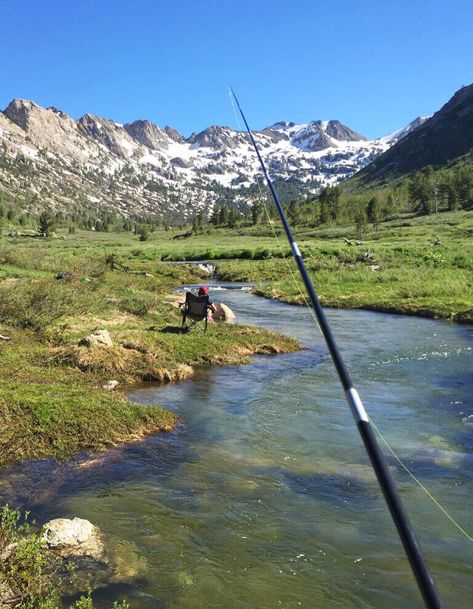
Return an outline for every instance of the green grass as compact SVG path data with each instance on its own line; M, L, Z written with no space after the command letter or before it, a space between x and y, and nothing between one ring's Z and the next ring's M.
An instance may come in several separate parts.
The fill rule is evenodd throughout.
M252 353L275 353L299 348L296 342L262 329L212 323L204 339L198 330L180 334L180 310L171 303L170 289L180 284L204 282L205 277L196 265L174 265L164 260L194 258L216 258L221 279L255 282L255 293L293 303L304 303L305 296L294 262L288 255L288 247L277 224L235 230L213 229L207 234L181 238L185 231L158 231L143 243L134 235L82 232L55 239L4 239L0 249L0 333L11 335L12 340L0 344L0 371L4 380L0 393L0 424L2 428L2 463L24 458L47 457L66 458L79 450L95 450L148 433L172 427L176 418L157 408L130 404L118 393L109 394L100 388L108 380L118 380L121 387L146 380L166 382L188 377L195 366L247 363ZM363 235L363 245L348 245L345 240L356 240L353 226L295 229L295 235L322 303L327 306L371 309L473 322L473 213L463 211L420 217L409 215L387 222ZM109 329L114 345L110 349L78 347L80 339L96 329ZM111 254L135 271L150 273L151 277L109 270L104 260ZM54 279L57 272L68 272L68 281ZM432 245L438 235L443 245Z
M2 279L0 283L0 334L11 336L11 340L0 342L0 371L3 381L0 391L0 466L16 460L51 457L64 460L80 450L97 451L109 446L172 428L178 422L175 416L160 408L129 403L119 392L110 393L101 388L107 380L118 380L122 389L133 383L147 381L167 382L191 376L194 367L246 363L254 353L268 354L299 349L295 341L265 330L234 325L211 324L204 338L199 328L183 334L180 330L181 313L170 290L177 285L203 281L197 266L166 264L157 259L151 248L143 252L126 235L118 254L133 270L153 273L152 277L110 270L104 261L109 254L102 234L91 233L68 240L60 239L8 242L0 249ZM97 329L108 329L114 345L107 348L78 346L79 340ZM60 271L68 273L68 280L59 280L54 277ZM116 251L120 236L108 235Z
M302 230L297 239L322 304L326 306L369 309L451 319L456 321L473 323L473 212L456 212L424 217L402 219L383 224L377 231L373 230L363 238L363 246L349 245L343 239L355 240L352 227L339 227L317 231ZM303 304L305 296L303 287L292 259L284 260L275 259L263 261L221 261L218 266L219 275L226 280L255 282L257 294L293 303ZM442 246L432 246L437 234L441 238Z
M0 353L0 372L3 380L0 390L0 425L2 429L0 436L0 465L24 459L53 457L64 460L80 450L98 450L134 437L140 437L148 433L170 430L178 421L175 416L161 408L130 403L120 393L112 394L100 389L100 378L94 378L73 368L60 368L48 365L47 348L33 332L15 330L10 328L9 333L11 340L2 345Z
M176 416L160 407L130 403L120 391L109 393L102 388L106 380L118 380L122 389L132 383L147 381L169 382L190 376L194 367L246 363L253 353L269 354L299 349L296 341L259 328L230 325L211 324L205 337L197 330L180 333L180 312L170 291L174 286L206 280L197 266L170 264L171 260L216 259L221 279L255 282L255 293L293 303L304 303L304 292L280 225L234 230L212 230L205 234L182 238L183 231L158 231L143 243L133 235L83 232L57 239L4 239L0 246L0 333L12 339L0 342L0 467L19 460L44 458L67 459L79 451L95 451L173 428L178 421ZM348 245L344 239L356 240L353 226L295 229L295 235L323 305L364 308L473 322L473 212L457 212L417 218L410 215L385 223L364 235L362 245ZM4 563L3 580L18 586L25 580L25 606L49 609L56 605L57 589L45 596L42 581L50 578L34 536L23 531L29 551L11 565ZM79 340L96 329L108 329L114 344L108 348L78 346ZM111 254L135 271L150 273L154 277L111 271L104 262ZM14 533L19 515L3 511L9 528ZM90 598L81 599L73 609L93 609ZM55 279L58 272L68 272L68 281ZM442 241L442 246L432 246L437 235Z

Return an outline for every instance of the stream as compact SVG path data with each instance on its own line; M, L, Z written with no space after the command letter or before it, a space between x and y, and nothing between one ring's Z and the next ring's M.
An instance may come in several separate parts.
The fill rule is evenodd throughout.
M79 456L76 462L63 465L47 461L20 464L0 474L0 492L18 505L24 505L40 523L56 517L82 517L94 523L124 551L135 577L130 584L113 584L95 593L98 607L111 607L111 599L127 598L131 609L358 609L422 608L423 604L384 501L379 490L322 337L307 309L258 298L234 285L211 289L211 300L227 304L237 314L237 322L264 326L299 339L306 349L293 354L255 357L250 365L198 370L192 379L177 384L139 387L129 392L130 399L147 404L161 403L181 416L182 422L173 432L108 451L91 460ZM473 531L473 328L433 320L363 311L327 310L332 329L354 382L370 416L399 457L470 536ZM405 471L388 456L398 487L447 609L469 609L473 604L472 580L473 544L461 533Z

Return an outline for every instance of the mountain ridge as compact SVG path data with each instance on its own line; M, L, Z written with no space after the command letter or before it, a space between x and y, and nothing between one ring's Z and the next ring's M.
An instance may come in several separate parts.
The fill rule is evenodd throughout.
M473 150L473 84L460 88L437 112L420 124L376 159L376 163L361 170L357 176L363 183L394 177L401 177L427 166L441 167L455 161Z
M88 112L76 121L66 113L54 107L44 108L29 100L14 99L0 115L0 189L12 196L21 191L25 207L44 205L60 210L105 208L125 216L158 214L162 216L187 219L199 212L209 216L215 204L225 202L244 207L254 192L261 174L246 134L226 126L213 125L187 138L171 127L161 128L150 120L140 119L124 125ZM304 124L282 121L253 133L273 177L295 193L315 193L323 186L336 184L357 171L390 147L396 138L387 137L370 140L336 120L325 121L315 120ZM14 166L20 162L27 165L28 171L20 176Z

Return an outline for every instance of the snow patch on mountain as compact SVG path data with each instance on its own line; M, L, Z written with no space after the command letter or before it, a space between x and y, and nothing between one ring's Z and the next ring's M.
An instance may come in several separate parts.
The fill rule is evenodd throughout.
M392 145L403 138L430 118L430 115L425 117L418 117L409 123L407 126L379 139L379 141L389 145Z
M65 113L53 108L45 109L28 100L14 100L0 116L0 153L6 161L0 166L0 190L15 192L23 191L25 198L40 191L43 203L59 209L70 209L78 205L101 205L125 215L159 214L184 220L199 212L210 214L215 203L225 201L244 206L248 204L257 180L262 174L247 134L224 126L212 126L186 139L176 130L168 126L163 129L146 119L123 125L89 113L75 121ZM286 183L290 182L296 194L315 194L322 186L337 184L362 168L425 120L418 118L403 129L378 140L369 140L335 120L317 120L302 124L280 121L253 134L271 176ZM19 175L17 168L26 162L23 175Z

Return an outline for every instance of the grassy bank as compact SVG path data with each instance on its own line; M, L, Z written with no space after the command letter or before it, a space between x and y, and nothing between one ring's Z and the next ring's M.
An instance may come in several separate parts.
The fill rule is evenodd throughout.
M294 234L306 261L322 302L326 306L370 309L442 318L471 323L473 319L473 211L458 211L419 216L405 214L396 219L380 223L378 227L366 226L361 238L353 225L327 226L322 228L294 227ZM100 259L114 251L124 262L136 269L149 270L175 284L185 280L183 270L168 263L172 261L195 260L214 260L218 266L218 274L222 279L256 282L258 294L292 303L303 303L302 288L281 226L277 222L273 225L259 224L255 226L217 229L207 226L202 234L194 234L186 229L153 232L147 241L139 242L136 236L129 234L79 232L66 238L42 243L35 270L14 259L0 266L0 277L6 267L10 274L41 274L55 256L63 260L63 266L75 266L86 251L91 258ZM16 257L29 248L19 241L13 247ZM198 280L190 270L188 281ZM441 245L433 245L439 237Z
M426 217L406 218L382 224L377 230L372 229L363 237L361 246L356 244L353 227L339 227L317 231L302 230L296 237L323 305L341 308L365 308L374 310L448 319L465 323L473 323L473 214L469 212L453 212ZM218 265L219 274L223 279L255 282L257 294L291 303L303 304L306 296L293 262L274 257L266 260L223 260ZM438 236L442 244L434 245Z
M0 367L4 382L0 391L1 465L18 459L53 456L64 459L80 449L93 450L174 426L177 419L161 409L130 404L118 393L107 393L102 387L108 380L118 380L120 389L139 381L172 381L190 376L195 366L247 363L253 353L273 353L297 349L296 342L261 329L213 324L203 340L201 332L179 333L180 312L170 291L175 285L200 282L206 278L197 266L171 264L169 260L215 259L221 279L256 282L255 293L293 303L304 303L304 293L293 262L278 226L259 225L243 229L209 229L208 233L193 235L181 230L157 231L144 243L131 234L80 232L49 239L4 238L0 248L0 334L11 336L11 341L0 341ZM366 230L359 245L352 225L294 231L322 303L327 306L372 309L450 319L473 324L473 212L454 212L414 218L406 216ZM97 329L108 329L114 345L108 348L79 346L79 340ZM110 270L106 263L111 254L140 275ZM54 279L59 272L66 273L66 279Z
M3 381L0 391L0 465L23 459L52 457L64 460L80 450L99 450L111 445L139 438L146 434L172 429L178 421L174 415L158 407L132 404L119 391L132 383L147 381L167 382L190 376L196 366L235 364L246 363L254 353L270 354L298 349L296 342L262 329L213 323L204 337L197 328L185 334L180 331L181 316L170 288L182 283L199 283L199 268L165 264L145 255L129 252L125 239L119 254L133 270L148 273L148 276L112 271L105 262L109 251L99 235L91 233L81 244L82 235L77 240L7 241L0 250L0 334L11 340L0 340L0 371ZM78 341L98 329L108 330L113 346L80 346ZM112 379L119 382L118 391L108 392L102 386ZM64 280L55 278L58 272L66 273Z

